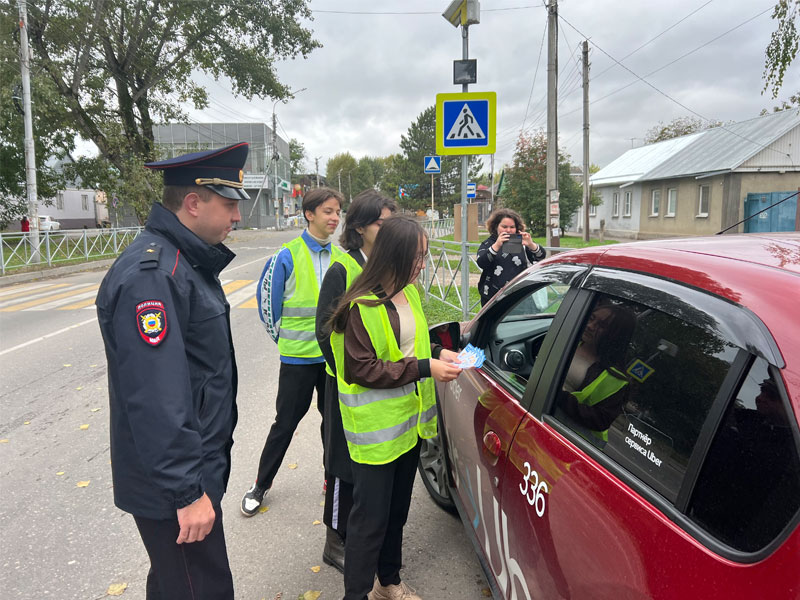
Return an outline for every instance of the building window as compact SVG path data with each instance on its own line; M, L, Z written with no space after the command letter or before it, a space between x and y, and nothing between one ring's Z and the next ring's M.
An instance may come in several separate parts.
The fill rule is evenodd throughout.
M63 192L58 192L57 194L56 203L56 207L59 211L64 209L64 196Z
M703 186L699 186L698 209L697 217L708 217L709 212L710 192L710 186L706 185L701 185Z
M651 212L650 216L658 216L660 208L661 190L651 190Z
M619 217L619 192L614 192L612 196L612 217Z
M82 209L83 211L87 211L89 210L89 206L88 195L86 194L82 194L81 197Z
M592 217L597 215L597 206L590 203L589 208L589 216Z
M665 216L670 217L674 217L676 213L677 205L677 188L668 188L668 200L666 214Z
M630 217L632 209L632 192L626 191L624 198L623 217Z

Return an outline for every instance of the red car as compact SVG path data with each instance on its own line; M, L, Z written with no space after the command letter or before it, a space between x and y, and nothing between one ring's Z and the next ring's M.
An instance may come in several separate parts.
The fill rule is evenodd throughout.
M469 323L439 328L440 337L462 347L469 343L485 352L485 363L438 387L439 437L424 444L418 468L431 495L440 505L456 507L477 550L495 599L662 599L800 599L800 234L780 233L632 243L570 251L534 265L509 284Z

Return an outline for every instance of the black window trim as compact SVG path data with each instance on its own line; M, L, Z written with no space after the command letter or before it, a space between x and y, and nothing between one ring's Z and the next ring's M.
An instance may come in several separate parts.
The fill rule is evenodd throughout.
M564 311L557 336L548 347L548 358L539 368L539 377L530 381L523 402L530 414L556 431L659 510L671 521L709 550L723 557L741 564L751 564L762 560L775 551L800 523L800 509L774 540L756 552L746 552L735 549L723 543L692 520L686 513L701 468L723 415L756 355L770 363L770 372L783 388L778 368L785 365L776 344L761 321L750 311L723 298L680 284L656 277L628 271L619 271L598 267L587 273L568 311ZM688 290L691 297L701 293L705 298L697 298L698 309L704 312L724 310L723 306L734 307L747 317L751 336L754 323L760 326L759 333L767 336L755 346L752 339L745 350L739 341L743 332L733 324L730 329L738 334L736 340L728 340L740 348L712 404L692 453L675 504L669 500L583 438L574 430L554 417L555 401L562 376L569 363L568 350L573 346L598 293L641 303L641 299L619 293L619 289L613 287L613 282L624 279L644 285L643 278L654 288L682 301L687 300L677 293ZM753 351L757 348L765 350L779 361L777 365L767 356ZM796 422L792 421L795 442L800 446ZM713 330L714 334L729 339L718 330ZM550 383L539 387L539 381ZM783 390L784 405L788 407Z

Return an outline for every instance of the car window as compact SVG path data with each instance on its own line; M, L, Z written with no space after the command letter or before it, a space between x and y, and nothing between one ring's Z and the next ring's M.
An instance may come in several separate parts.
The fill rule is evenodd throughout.
M647 305L599 293L592 304L570 353L555 404L554 416L614 461L672 502L676 500L691 455L710 408L739 349L710 330L702 329Z
M689 508L689 516L699 525L726 544L743 551L756 551L764 547L776 537L800 508L800 466L794 421L782 396L779 383L770 373L765 360L755 359L736 396L726 411L699 475Z
M568 284L560 283L540 283L528 287L507 309L497 321L491 331L484 349L488 364L499 381L520 395L524 392L526 384L532 370L542 344L557 311L565 295L570 288Z

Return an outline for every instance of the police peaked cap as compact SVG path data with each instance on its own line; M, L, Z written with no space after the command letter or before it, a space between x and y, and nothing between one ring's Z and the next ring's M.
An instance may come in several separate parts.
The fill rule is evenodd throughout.
M155 170L162 170L164 174L164 186L189 186L194 185L203 186L226 198L236 200L250 200L249 196L243 189L243 169L249 150L249 143L243 142L219 149L187 154L170 159L147 163L143 166Z

